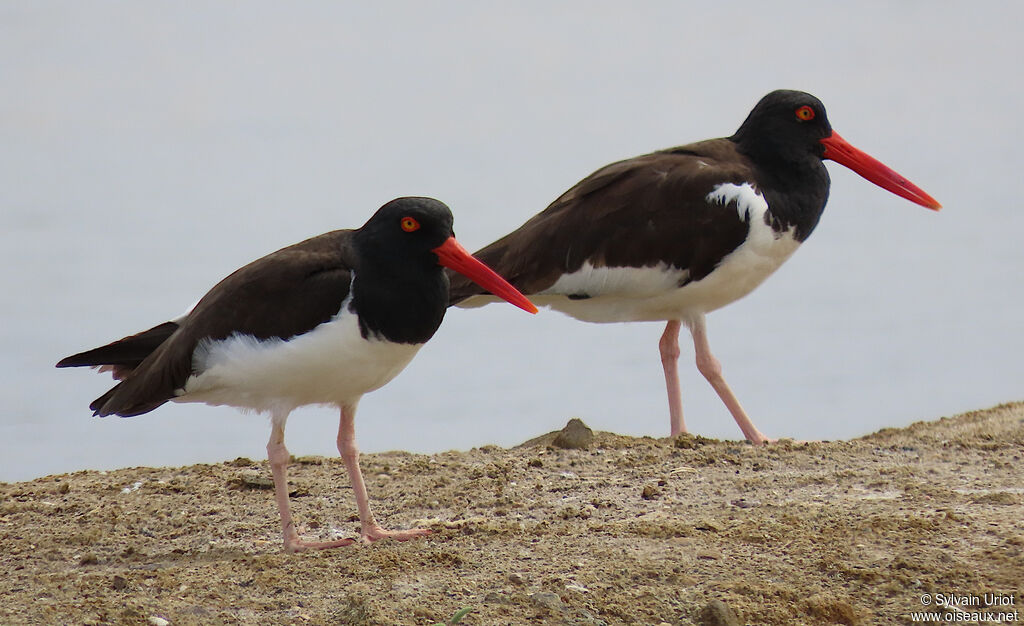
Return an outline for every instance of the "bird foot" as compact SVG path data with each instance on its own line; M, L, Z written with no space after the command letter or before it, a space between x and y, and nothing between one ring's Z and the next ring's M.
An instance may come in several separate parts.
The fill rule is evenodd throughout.
M389 538L404 542L415 538L428 535L432 533L431 529L421 528L416 528L404 530L386 530L376 525L362 531L362 540L367 543L372 543L380 539Z

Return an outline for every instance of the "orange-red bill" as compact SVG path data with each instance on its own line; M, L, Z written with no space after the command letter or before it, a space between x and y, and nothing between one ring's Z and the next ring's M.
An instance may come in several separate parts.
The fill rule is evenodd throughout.
M449 237L442 245L432 250L438 256L440 264L462 274L491 293L530 313L537 313L538 309L521 293L514 287L483 263L474 257L453 237Z
M932 210L939 210L942 205L924 191L884 164L850 144L837 133L833 132L831 136L820 140L825 147L824 158L832 160L849 168L871 182L899 196Z

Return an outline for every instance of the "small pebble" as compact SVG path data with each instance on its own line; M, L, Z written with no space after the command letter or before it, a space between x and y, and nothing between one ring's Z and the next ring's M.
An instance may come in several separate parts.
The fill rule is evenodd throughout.
M250 471L241 473L238 478L240 484L246 488L255 489L274 489L273 480L261 471Z
M567 607L557 594L549 592L540 592L529 595L531 603L538 607L556 611L566 611Z
M484 598L484 603L489 604L511 604L512 602L511 598L507 595L492 591L489 591Z
M744 509L753 507L760 506L761 502L758 500L748 500L745 498L739 498L730 502L733 506Z
M568 449L585 449L592 443L594 436L592 429L588 428L579 418L572 418L553 440L552 445L559 448Z
M156 626L167 626L171 623L168 620L158 616L150 616L147 621L149 625Z
M509 582L517 585L521 585L525 584L525 579L522 573L514 572L509 574L508 578Z
M79 562L80 565L93 565L99 563L99 559L95 554L91 553L86 553L80 557Z
M719 599L713 599L702 609L697 619L697 623L701 626L740 626L741 623L735 613L729 606Z
M717 524L710 520L702 520L693 526L695 530L711 532L721 532L722 528Z

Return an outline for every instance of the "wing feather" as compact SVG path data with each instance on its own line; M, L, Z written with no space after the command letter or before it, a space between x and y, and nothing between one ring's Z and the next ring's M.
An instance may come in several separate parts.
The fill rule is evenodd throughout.
M180 326L136 366L123 381L90 405L96 415L135 415L149 411L175 397L193 371L193 354L199 341L206 339L218 340L236 334L250 335L258 339L289 338L307 332L336 315L349 292L354 269L358 261L349 241L351 231L334 231L282 249L245 266L224 279L206 294L186 317L180 320Z
M735 150L735 144L726 139L715 139L612 163L583 179L518 229L477 252L476 256L527 295L549 290L561 276L578 271L586 263L593 267L655 267L662 263L684 272L689 280L700 280L714 269L720 261L744 241L749 226L732 210L733 219L723 215L723 206L705 199L718 183L753 181L752 164ZM459 275L451 275L450 304L484 292Z

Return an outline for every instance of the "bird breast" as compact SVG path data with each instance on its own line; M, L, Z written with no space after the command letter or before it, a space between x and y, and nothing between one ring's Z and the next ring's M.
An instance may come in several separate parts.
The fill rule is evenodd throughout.
M365 338L361 334L357 315L349 309L350 298L345 300L337 316L306 333L284 340L277 338L260 340L250 335L235 334L221 340L200 342L193 356L193 371L176 401L200 402L266 411L287 410L310 404L349 404L357 401L361 395L385 385L405 368L423 344L394 343L372 336Z

